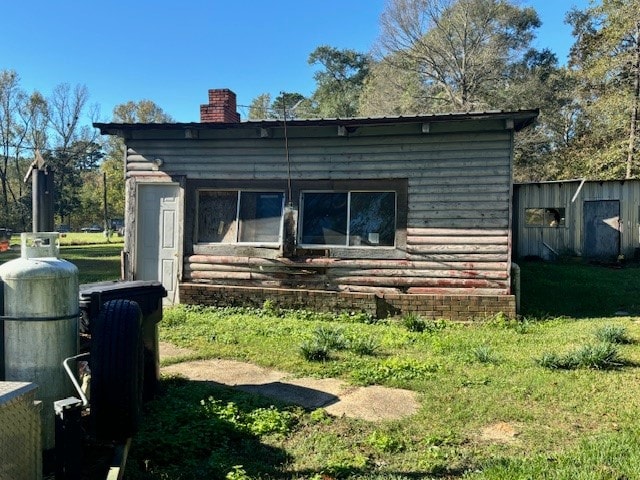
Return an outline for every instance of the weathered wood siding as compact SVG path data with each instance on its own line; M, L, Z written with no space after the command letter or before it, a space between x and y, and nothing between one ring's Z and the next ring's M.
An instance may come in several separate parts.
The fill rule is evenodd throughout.
M197 132L198 139L176 132L145 133L145 138L129 138L126 162L129 181L144 181L145 176L162 172L169 177L186 176L184 281L247 286L282 286L368 292L509 294L510 288L511 131L503 121L434 124L428 133L422 133L420 124L391 127L362 127L346 136L338 136L335 127L289 130L289 156L292 183L315 181L401 181L407 190L399 195L399 227L395 248L328 248L323 251L301 252L294 258L282 258L278 250L224 245L194 245L195 190L208 182L281 182L286 185L288 168L281 129L248 131L235 129Z
M580 189L581 180L560 182L546 182L516 185L514 192L514 221L515 252L518 257L533 256L547 258L550 252L545 243L558 253L582 256L584 238L583 215L584 202L599 200L618 200L620 204L620 218L622 222L620 241L620 251L628 258L633 258L636 250L640 245L639 231L640 227L640 180L612 181L586 181ZM525 221L525 212L526 208L565 208L565 225L557 228L526 226Z

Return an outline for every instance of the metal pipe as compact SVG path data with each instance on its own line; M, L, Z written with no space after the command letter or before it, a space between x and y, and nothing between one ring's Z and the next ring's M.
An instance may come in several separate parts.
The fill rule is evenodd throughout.
M89 402L86 396L78 382L68 363L71 360L75 360L86 357L90 356L90 353L83 353L78 355L67 358L63 361L63 366L80 397L82 401L82 407L88 406Z
M520 313L521 295L521 271L519 265L512 261L511 267L512 273L512 281L513 287L516 303L516 313Z

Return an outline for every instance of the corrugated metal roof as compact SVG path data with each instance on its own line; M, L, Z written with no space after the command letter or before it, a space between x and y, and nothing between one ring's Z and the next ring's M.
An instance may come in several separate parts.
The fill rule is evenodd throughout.
M630 182L634 182L640 181L639 179L582 179L578 178L578 179L551 180L540 181L522 182L515 182L514 185L542 185L553 184L576 183L584 182L589 183L608 183L617 182L621 183Z
M333 125L350 126L391 125L396 124L478 120L485 119L513 119L515 130L519 130L531 124L538 117L539 109L528 110L506 111L500 110L477 112L459 112L440 114L432 114L408 116L396 116L336 118L303 119L287 120L287 126L295 127L329 126ZM114 133L115 130L123 131L140 130L219 129L269 127L282 126L284 122L280 119L267 119L263 120L250 120L237 123L202 122L178 123L93 123L94 127L99 128L103 134Z

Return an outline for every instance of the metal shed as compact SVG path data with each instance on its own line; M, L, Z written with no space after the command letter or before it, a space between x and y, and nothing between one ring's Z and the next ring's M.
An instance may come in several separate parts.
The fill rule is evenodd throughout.
M640 244L640 180L600 180L569 180L518 184L514 185L514 252L516 257L532 256L546 258L564 255L582 256L588 258L613 259L623 256L627 258L637 257Z

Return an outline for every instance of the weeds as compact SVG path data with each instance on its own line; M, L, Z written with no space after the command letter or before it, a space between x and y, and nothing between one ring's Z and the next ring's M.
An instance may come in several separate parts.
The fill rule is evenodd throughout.
M421 362L409 359L393 357L374 364L369 364L351 372L352 379L357 383L369 385L374 384L383 384L389 381L403 381L425 379L431 376L441 368L440 365L433 363Z
M321 345L326 345L328 349L343 350L347 348L348 342L342 329L331 328L323 326L318 326L313 333L313 340Z
M210 396L205 400L201 400L201 404L207 416L228 422L240 431L244 431L257 436L261 436L269 434L275 434L284 435L288 433L293 423L294 416L291 412L278 410L273 406L266 408L258 408L248 412L243 412L237 404L233 402L224 403Z
M490 346L486 345L481 345L472 349L472 354L475 361L482 363L497 363L497 358L493 350Z
M321 343L316 340L318 339L310 339L312 340L304 341L300 346L300 352L303 358L308 361L312 361L316 362L321 361L327 361L330 357L330 350L329 346L325 343Z
M376 353L380 347L380 343L375 339L371 337L363 337L354 339L349 342L349 350L359 355L367 355L371 356L376 354Z
M602 342L606 342L614 344L630 344L634 342L628 335L627 330L625 327L614 325L606 325L595 332L595 335L598 340Z
M423 332L434 333L445 328L446 325L444 321L436 321L422 318L416 314L411 312L404 315L401 320L401 324L410 332L421 333Z
M426 323L421 317L414 313L407 313L402 318L402 324L408 331L413 332L423 332L426 327Z
M386 433L376 430L374 430L367 439L367 442L371 447L380 452L387 453L397 453L405 449L404 442Z
M559 355L554 353L545 353L537 362L540 366L550 369L560 369L569 370L581 368L585 368L599 370L608 370L618 368L629 363L621 357L615 345L607 342L602 342L595 344L587 344L576 350L563 355Z

